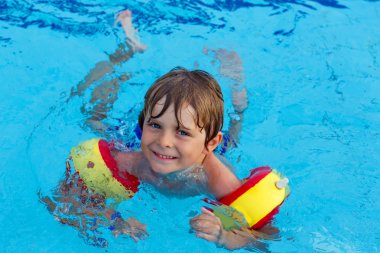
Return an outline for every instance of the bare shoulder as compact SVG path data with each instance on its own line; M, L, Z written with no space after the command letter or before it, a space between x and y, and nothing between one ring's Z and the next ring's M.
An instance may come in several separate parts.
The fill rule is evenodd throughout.
M222 197L227 195L241 186L241 182L232 171L217 158L214 154L210 154L206 159L203 165L206 171L208 178L208 187L211 193L218 199Z
M141 152L127 152L115 151L114 153L113 151L113 156L116 161L118 167L120 171L126 171L132 174L136 174L133 172L138 168L141 163L143 159L143 156Z

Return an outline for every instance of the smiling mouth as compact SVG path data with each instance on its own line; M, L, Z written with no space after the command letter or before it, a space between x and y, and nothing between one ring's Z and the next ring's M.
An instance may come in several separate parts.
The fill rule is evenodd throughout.
M152 151L155 156L161 160L172 160L177 159L177 157L165 155L160 154L156 152Z

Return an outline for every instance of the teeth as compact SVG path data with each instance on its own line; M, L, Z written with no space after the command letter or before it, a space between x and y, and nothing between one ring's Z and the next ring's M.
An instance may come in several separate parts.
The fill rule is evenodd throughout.
M167 159L173 159L176 157L170 156L163 155L156 153L160 158Z

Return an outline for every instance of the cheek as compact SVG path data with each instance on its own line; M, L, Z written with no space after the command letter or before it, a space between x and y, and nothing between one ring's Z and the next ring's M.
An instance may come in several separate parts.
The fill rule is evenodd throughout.
M148 144L150 139L151 139L151 137L149 133L149 131L145 130L142 132L141 141L140 139L141 146L142 148Z
M204 142L198 141L182 147L182 152L187 155L187 157L191 158L192 159L197 159L200 155L205 154L205 149Z

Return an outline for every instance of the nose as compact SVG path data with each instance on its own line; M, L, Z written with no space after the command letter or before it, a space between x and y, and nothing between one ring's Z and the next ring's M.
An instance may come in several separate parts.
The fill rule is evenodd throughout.
M173 146L173 136L171 135L172 134L166 131L163 131L160 136L159 139L159 143L161 147L168 148L172 148Z

